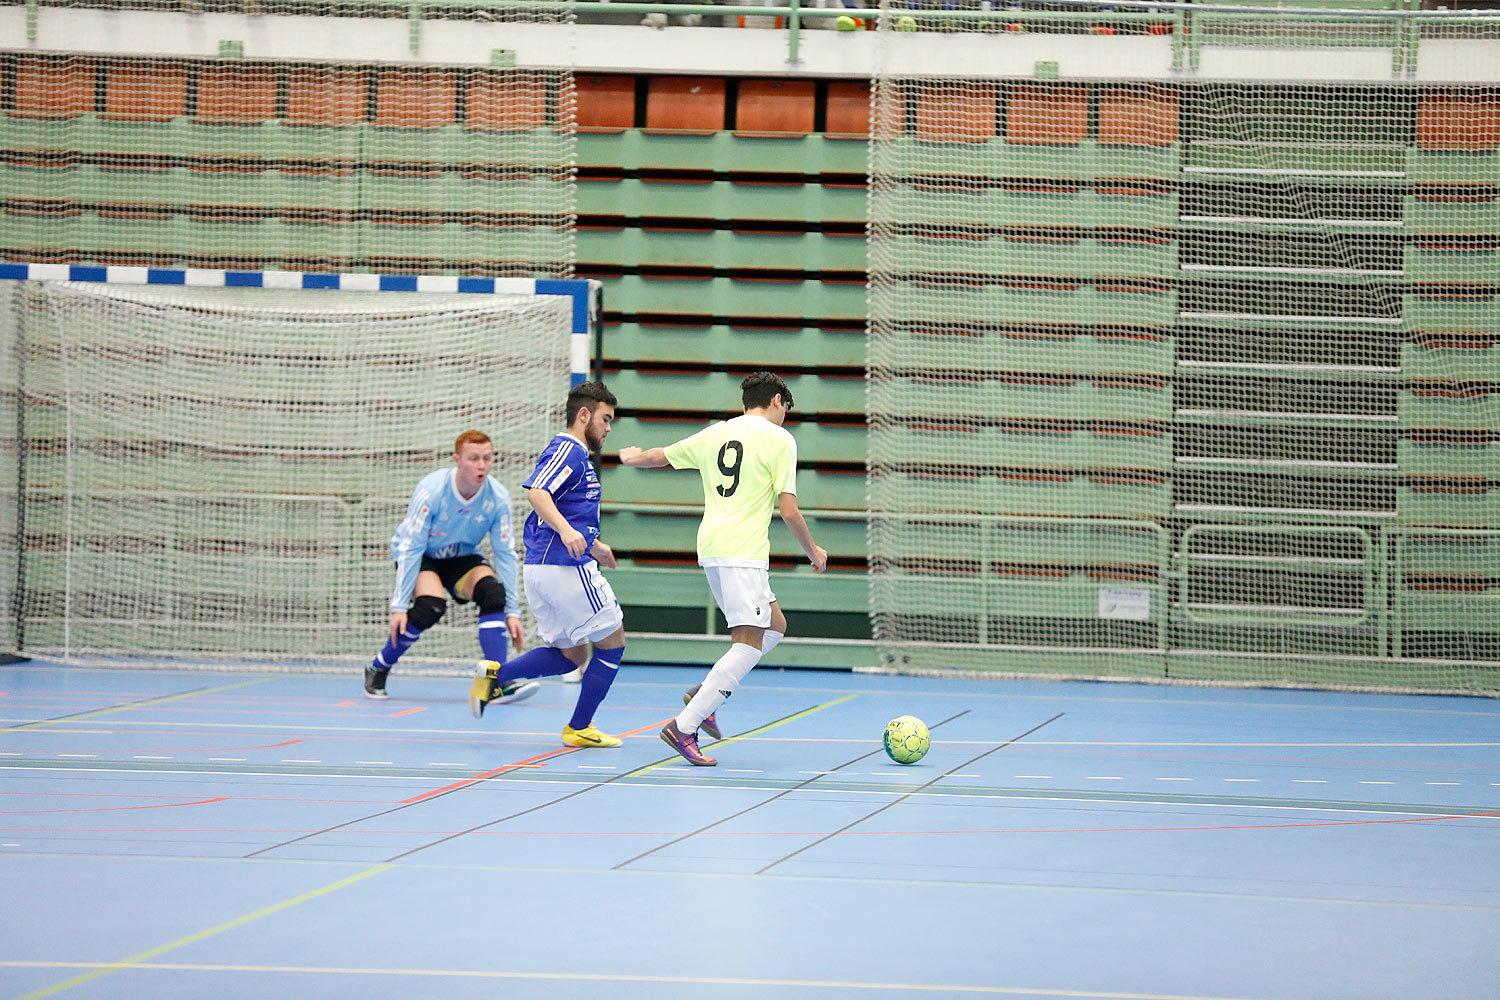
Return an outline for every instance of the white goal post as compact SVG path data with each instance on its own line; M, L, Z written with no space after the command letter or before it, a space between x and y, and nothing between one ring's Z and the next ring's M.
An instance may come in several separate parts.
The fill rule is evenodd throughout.
M368 659L381 640L393 574L386 546L419 477L450 462L452 441L463 429L482 429L497 445L495 473L522 514L520 482L557 425L568 386L587 377L599 301L599 283L583 281L0 265L0 649L74 660L179 663L346 663ZM478 654L463 612L412 660L449 667L466 666Z

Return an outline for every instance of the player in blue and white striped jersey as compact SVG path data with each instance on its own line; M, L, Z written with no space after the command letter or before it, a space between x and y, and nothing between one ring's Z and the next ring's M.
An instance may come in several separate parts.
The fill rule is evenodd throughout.
M525 524L526 557L523 572L528 600L544 644L508 664L487 663L485 676L475 678L470 693L470 710L479 718L487 704L504 699L507 686L528 678L557 675L586 666L575 712L561 734L564 744L580 747L619 747L622 741L599 730L593 723L593 714L606 695L621 664L625 644L621 611L612 590L597 566L615 567L612 549L599 538L600 483L588 453L601 447L613 423L617 399L602 383L584 382L570 390L566 409L567 429L554 437L539 457L532 475L522 484L534 509Z
M365 671L366 695L383 700L388 673L402 654L428 629L437 623L446 611L445 591L462 604L473 601L479 608L479 642L485 660L506 660L508 639L519 651L523 641L516 587L516 558L511 527L510 494L490 473L495 457L490 437L471 429L459 435L454 446L454 467L431 472L416 485L405 517L391 539L390 554L396 565L397 581L391 600L390 634L385 645ZM497 695L495 701L514 701L534 693L540 685L519 685ZM479 546L488 534L495 567L487 563Z

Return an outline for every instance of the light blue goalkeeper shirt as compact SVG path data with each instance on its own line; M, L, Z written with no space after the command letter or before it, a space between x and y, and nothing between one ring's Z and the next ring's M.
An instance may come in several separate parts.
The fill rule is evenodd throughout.
M454 483L457 469L451 467L430 473L416 485L406 515L390 541L390 553L397 566L397 584L390 603L391 611L404 611L410 608L423 556L440 559L483 553L480 546L485 534L489 534L493 569L505 589L505 615L518 615L517 562L511 527L511 503L508 491L491 475L472 498L461 498Z

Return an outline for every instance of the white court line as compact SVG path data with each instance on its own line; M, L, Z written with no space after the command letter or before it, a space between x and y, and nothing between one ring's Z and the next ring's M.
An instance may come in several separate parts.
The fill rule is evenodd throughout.
M1260 779L1254 778L1224 778L1223 780L1227 782L1233 782L1256 783L1260 781Z
M1137 806L1161 806L1175 808L1225 808L1318 813L1448 817L1496 821L1496 816L1438 809L1420 812L1382 808L1372 803L1354 808L1299 804L1296 800L1261 803L1235 801L1231 802L1135 799L1081 798L1062 791L1046 796L1027 795L977 794L972 792L924 790L903 792L897 787L885 789L824 787L824 793L904 799L917 797L938 800L973 800L977 801L1014 800L1027 802L1104 803ZM312 774L277 772L190 770L158 769L152 774L219 775L230 777L261 777L325 781L330 778L368 778L367 774L329 772ZM576 782L537 778L510 778L515 783L576 787ZM631 780L626 776L622 779L630 786L704 788L703 784L677 785L647 780ZM725 790L778 792L786 790L784 786L724 785ZM73 769L81 772L139 774L137 770L98 766ZM386 775L387 780L429 783L432 777L417 775ZM36 770L28 766L0 765L0 771ZM654 773L671 770L693 774L696 768L663 768Z
M617 768L612 765L578 765L578 769L616 770Z
M852 995L855 991L868 995L913 993L934 994L959 993L998 996L1046 996L1062 998L1114 997L1118 1000L1232 1000L1222 996L1118 992L1102 993L1091 990L1025 988L1017 986L963 985L798 979L664 975L630 973L542 972L538 971L423 968L400 968L227 964L138 961L119 963L42 960L0 960L0 967L12 968L103 971L128 970L229 973L335 975L366 978L370 976L444 978L460 980L527 981L558 984L556 993L583 993L588 985L611 984L689 985L697 987L758 987L758 993L765 996L767 987L793 988L811 995ZM577 984L565 989L563 983Z

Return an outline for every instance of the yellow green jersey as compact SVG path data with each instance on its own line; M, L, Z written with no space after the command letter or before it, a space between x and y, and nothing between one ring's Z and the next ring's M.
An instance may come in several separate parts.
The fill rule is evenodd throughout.
M699 469L704 489L705 511L697 536L697 551L700 565L768 567L769 560L769 521L782 493L796 494L796 441L786 429L761 416L746 414L710 426L663 449L673 469Z

